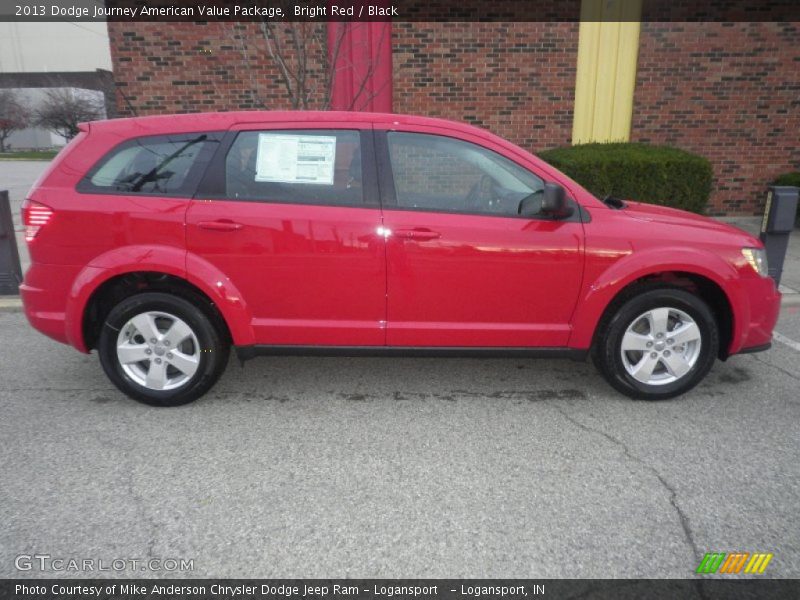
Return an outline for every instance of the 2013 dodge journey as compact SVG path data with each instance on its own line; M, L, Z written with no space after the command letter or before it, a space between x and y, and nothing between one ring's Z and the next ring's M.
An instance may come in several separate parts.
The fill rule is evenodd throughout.
M21 289L26 314L34 328L85 353L96 349L106 374L121 391L138 400L159 406L188 403L208 391L224 370L232 346L242 359L259 354L502 355L591 357L611 386L631 397L662 400L688 391L708 373L717 358L769 348L781 298L766 270L763 245L754 237L708 218L660 206L598 198L530 153L481 129L445 120L388 114L320 112L231 112L122 119L86 124L33 187L22 209L32 263Z

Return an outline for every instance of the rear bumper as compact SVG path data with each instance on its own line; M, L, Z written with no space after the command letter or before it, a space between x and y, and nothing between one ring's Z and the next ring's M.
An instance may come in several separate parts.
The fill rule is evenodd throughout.
M69 344L66 322L66 310L71 287L80 270L79 266L52 265L37 263L33 263L26 273L20 289L20 294L26 316L31 325L40 332L62 343Z

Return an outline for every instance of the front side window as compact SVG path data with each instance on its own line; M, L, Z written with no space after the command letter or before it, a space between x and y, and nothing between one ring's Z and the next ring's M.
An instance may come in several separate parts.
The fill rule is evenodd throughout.
M537 176L497 153L472 143L436 135L398 132L389 132L388 144L398 207L446 212L478 213L513 216L517 215L522 200L534 201L541 198L544 184Z
M362 183L362 158L359 132L347 130L267 130L239 132L226 157L225 166L225 196L231 199L306 204L357 205L364 202Z
M192 194L187 189L189 174L203 151L212 140L205 134L191 134L184 137L160 137L135 139L116 148L81 182L80 190L108 193L170 195Z

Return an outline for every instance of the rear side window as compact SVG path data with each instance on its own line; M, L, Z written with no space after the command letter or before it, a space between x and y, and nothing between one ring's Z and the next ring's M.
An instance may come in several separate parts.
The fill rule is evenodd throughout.
M360 132L348 130L267 130L239 132L226 157L225 164L225 197L232 199L285 203L339 205L358 205L364 202Z
M97 164L79 184L78 190L86 192L172 196L191 195L203 165L208 161L217 143L216 135L202 133L183 136L163 136L138 138L116 147Z

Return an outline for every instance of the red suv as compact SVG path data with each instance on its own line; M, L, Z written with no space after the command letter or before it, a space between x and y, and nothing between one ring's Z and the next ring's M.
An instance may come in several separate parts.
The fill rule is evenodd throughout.
M768 349L781 298L767 272L762 244L750 235L704 217L654 205L598 199L569 178L517 146L476 127L437 119L387 114L319 112L232 112L124 119L86 124L33 187L22 211L32 263L21 289L26 315L36 329L85 353L96 348L106 374L126 395L153 405L178 405L203 395L224 371L232 344L241 360L260 354L338 354L591 357L610 384L631 397L662 400L689 390L704 377L716 358Z

